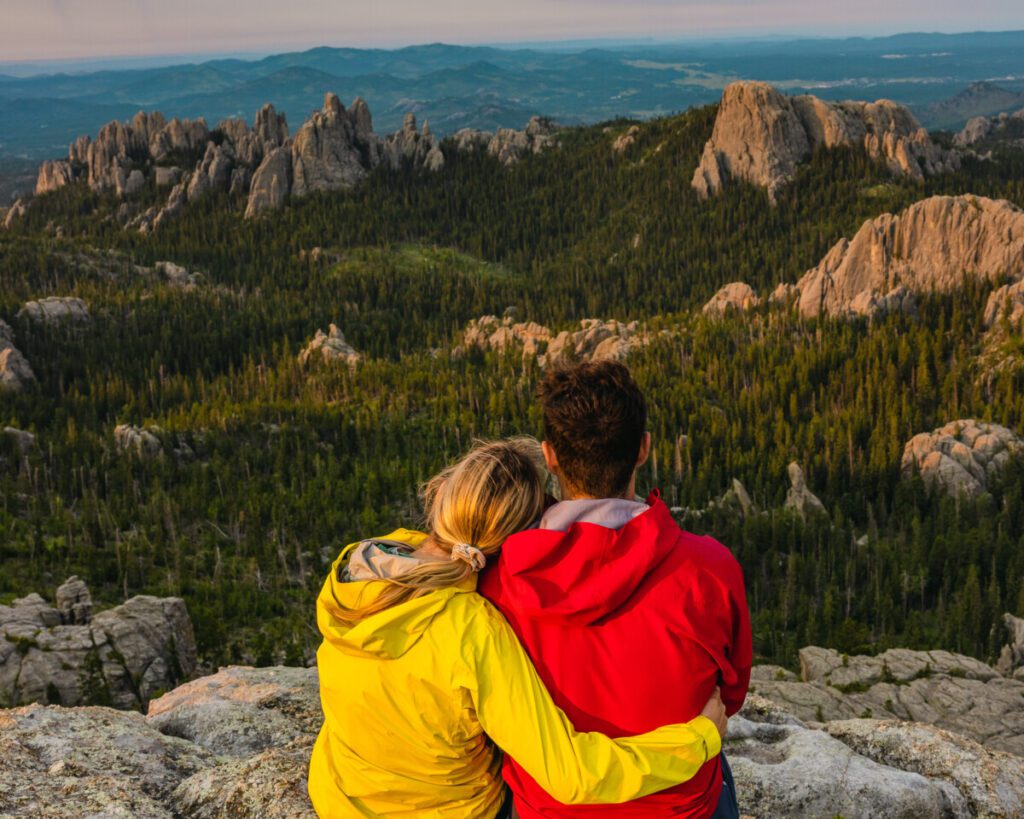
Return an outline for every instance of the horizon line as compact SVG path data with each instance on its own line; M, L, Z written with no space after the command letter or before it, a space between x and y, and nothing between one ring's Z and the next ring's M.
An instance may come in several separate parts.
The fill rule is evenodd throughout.
M333 45L323 42L314 45L289 47L285 46L248 49L189 51L145 54L129 53L51 57L34 57L0 60L0 66L48 66L66 63L97 63L119 61L195 60L201 62L223 59L257 60L282 54L303 53L320 49L363 51L397 51L434 46L472 48L491 48L513 51L538 47L573 46L581 49L585 44L652 45L691 45L730 42L821 40L881 40L904 36L954 36L1011 34L1024 33L1024 28L980 29L948 31L903 30L885 33L839 35L788 30L743 33L738 32L698 35L673 35L665 37L643 36L626 37L610 35L569 38L491 41L448 42L440 40L387 45Z

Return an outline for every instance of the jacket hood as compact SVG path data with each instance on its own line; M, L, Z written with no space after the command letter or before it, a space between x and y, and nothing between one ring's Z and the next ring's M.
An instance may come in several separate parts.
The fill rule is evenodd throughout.
M581 625L591 624L623 607L646 576L655 570L676 545L680 530L656 490L647 499L648 509L617 530L592 523L575 522L565 531L533 529L515 534L506 540L497 567L502 606L516 611L533 620Z
M348 546L334 563L317 600L318 625L326 643L345 654L383 659L394 659L402 656L419 641L436 616L443 611L454 595L475 590L476 576L472 576L458 586L434 591L372 615L353 626L346 625L339 617L342 611L366 605L378 597L389 585L385 580L352 581L345 579L345 568L354 549L361 544L357 543ZM416 547L428 536L424 533L400 529L385 536L382 540L397 541Z

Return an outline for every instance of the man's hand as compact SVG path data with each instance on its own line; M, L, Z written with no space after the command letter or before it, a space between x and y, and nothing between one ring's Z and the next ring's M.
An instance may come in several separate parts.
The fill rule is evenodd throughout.
M701 715L706 717L715 723L721 738L725 738L727 732L728 718L724 704L722 700L720 688L716 686L712 695L702 710Z

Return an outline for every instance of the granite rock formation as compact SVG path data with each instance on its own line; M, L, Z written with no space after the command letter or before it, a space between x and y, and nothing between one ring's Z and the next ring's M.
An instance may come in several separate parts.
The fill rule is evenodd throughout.
M191 624L184 602L178 598L134 597L118 607L94 614L88 589L74 576L57 591L55 609L36 593L16 600L9 606L0 606L0 700L9 706L35 702L67 705L100 702L122 708L142 708L158 692L168 690L189 677L196 669L196 649Z
M410 112L404 118L403 127L385 140L383 147L384 154L390 167L397 169L408 163L434 172L444 167L444 158L439 143L430 130L428 122L424 122L421 130L417 130L416 116Z
M48 297L43 299L27 301L18 314L18 318L25 318L34 323L51 325L65 322L84 323L90 320L89 310L85 302L79 298L71 297Z
M462 129L453 136L457 150L470 151L480 148L484 149L507 167L514 165L528 154L537 153L557 145L557 132L560 127L549 118L533 116L523 130L500 128L493 133L474 129Z
M19 197L14 203L5 213L2 225L4 229L11 229L17 220L23 217L27 211L27 207L24 200Z
M25 456L34 449L36 441L36 437L33 433L10 426L3 427L3 434L13 445L20 455Z
M1005 427L997 424L969 419L951 422L932 432L915 435L905 446L900 465L906 476L917 471L928 484L937 486L951 495L964 494L975 498L986 492L988 483L1015 455L1024 454L1024 439Z
M1024 675L1008 676L975 659L945 651L916 651L893 648L875 657L843 655L831 648L807 647L800 650L801 677L797 680L770 668L756 668L752 685L757 694L775 702L779 707L805 721L829 723L836 720L867 718L923 723L960 734L989 748L1024 757Z
M163 451L163 446L161 440L155 432L147 428L126 424L120 424L115 427L113 434L116 449L121 452L131 453L143 458L151 458L159 456Z
M575 331L564 330L557 333L535 322L516 322L510 317L500 318L492 315L471 320L464 331L462 343L453 351L459 356L472 348L501 351L521 348L523 357L536 357L541 366L565 357L575 360L624 360L636 346L647 344L647 336L635 321L627 324L616 320L584 319L580 322L580 329Z
M802 519L814 514L823 514L827 511L819 498L811 492L807 485L803 471L797 463L793 462L788 465L787 472L790 482L790 487L787 492L784 508L796 512Z
M1017 278L1024 276L1024 212L1009 202L971 196L937 196L922 200L896 215L885 214L864 223L852 240L841 239L814 269L809 270L798 283L800 312L808 318L823 313L835 316L873 315L907 306L917 292L948 292L961 285L968 274L994 281L1006 276Z
M323 361L327 362L336 361L348 364L351 367L355 367L362 359L362 355L346 341L342 332L333 322L329 327L328 334L319 329L299 355L299 362L304 364L318 354Z
M892 173L917 179L958 168L959 155L937 148L907 108L887 100L872 102L827 102L812 96L787 97L766 83L742 81L730 84L724 91L711 139L706 143L701 160L691 184L702 199L715 194L731 179L742 180L766 189L773 203L781 187L794 177L798 166L809 158L816 147L861 146L873 157L884 161Z
M760 302L754 290L747 284L740 281L724 285L703 307L702 312L706 315L722 316L735 311L744 312L757 306Z
M367 105L360 98L354 101L348 112L334 93L327 93L322 109L311 116L295 136L292 146L292 194L302 196L313 192L336 190L352 187L381 162L381 144L373 136Z
M250 219L267 210L277 210L284 206L292 186L292 166L290 144L273 149L265 156L253 175L244 218Z
M972 148L986 142L994 140L1016 139L1020 140L1024 139L1024 108L1013 113L1005 112L991 117L981 116L974 117L968 121L964 127L954 138L954 144L961 148Z
M347 111L335 93L326 93L323 104L290 139L286 117L267 104L257 112L251 129L242 118L224 119L211 131L203 120L172 119L168 121L158 112L137 114L130 122L110 122L102 128L95 140L83 135L70 144L67 160L49 160L40 167L35 193L43 194L80 180L96 191L112 190L123 199L132 199L150 182L158 188L172 186L164 205L140 212L137 205L124 203L116 214L122 226L146 233L177 217L185 206L217 191L248 199L244 214L250 219L283 206L288 198L352 187L383 163L394 170L407 165L435 172L444 167L445 158L439 142L426 123L418 130L414 114L407 114L402 128L386 137L374 134L369 106L358 97ZM501 129L494 133L464 130L454 137L457 150L485 149L506 165L556 144L556 126L549 120L534 116L523 130ZM25 211L25 204L11 208L4 223L8 226Z
M28 361L14 345L14 336L13 329L4 321L0 319L0 390L18 391L35 380L35 375Z
M304 788L313 741L322 721L315 669L231 667L181 686L149 704L148 716L96 707L61 709L37 705L0 712L0 726L5 752L0 758L0 802L12 818L37 816L44 805L49 819L79 819L84 814L174 819L315 819ZM724 746L732 762L743 812L758 819L842 815L851 819L880 816L1018 816L1024 794L1020 758L986 748L967 738L920 723L851 718L817 726L802 720L755 693L732 721Z

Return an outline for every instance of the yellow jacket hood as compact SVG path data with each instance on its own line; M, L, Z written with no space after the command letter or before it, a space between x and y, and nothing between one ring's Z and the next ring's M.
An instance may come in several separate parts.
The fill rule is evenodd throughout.
M387 586L386 581L354 581L345 579L345 569L353 550L361 544L355 543L346 548L332 566L331 572L321 591L317 606L318 626L325 640L338 650L349 655L371 657L386 660L403 656L418 642L434 620L445 608L453 595L475 590L475 577L457 587L432 592L377 613L352 627L343 623L339 617L341 610L357 608L372 602ZM406 544L415 548L428 538L425 533L406 529L397 529L379 540Z

